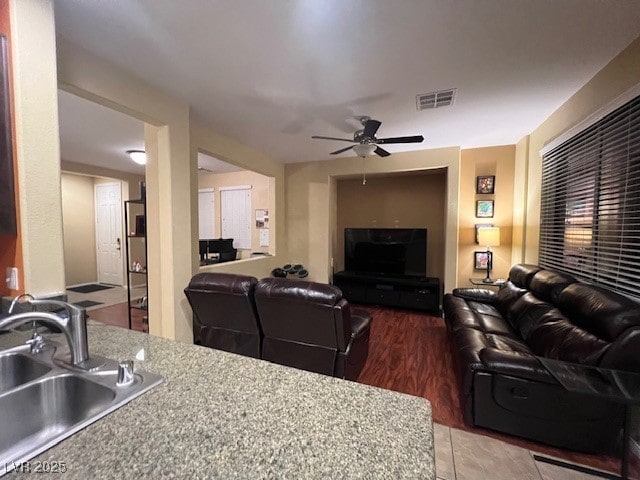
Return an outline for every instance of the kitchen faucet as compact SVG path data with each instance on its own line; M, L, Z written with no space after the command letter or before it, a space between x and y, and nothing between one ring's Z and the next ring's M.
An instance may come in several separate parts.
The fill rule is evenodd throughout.
M10 314L21 297L28 297L27 303L34 307L45 306L65 309L70 317L66 318L47 312L27 312L10 315L0 320L0 330L17 327L35 321L59 328L66 337L71 355L71 363L75 366L82 368L89 359L86 320L86 310L62 301L43 299L34 299L29 293L15 298L9 309Z

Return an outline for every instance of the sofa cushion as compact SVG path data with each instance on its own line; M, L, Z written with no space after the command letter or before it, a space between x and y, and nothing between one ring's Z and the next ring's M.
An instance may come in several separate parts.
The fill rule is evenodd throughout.
M467 300L476 301L487 303L493 303L496 299L497 295L495 291L485 289L477 288L455 288L452 292L453 295Z
M558 306L566 316L570 318L572 322L599 337L612 342L627 328L640 325L640 304L621 295L601 287L579 283L575 283L570 285L562 291L558 299Z
M518 331L522 338L527 341L532 328L539 322L541 317L546 313L554 308L552 305L538 298L530 292L528 292L515 301L508 311L507 316L508 319L516 331Z
M578 281L572 276L564 273L547 270L541 270L532 277L530 284L530 291L539 298L555 305L561 292L569 285Z
M509 276L509 280L517 286L521 288L529 289L530 283L531 280L536 273L541 270L541 267L535 265L521 264L516 264L510 269Z
M526 289L518 287L512 281L508 281L501 286L496 295L495 304L503 316L508 320L508 312L513 303L528 291Z
M558 309L553 308L541 316L533 325L527 340L528 344L536 355L548 358L589 365L598 365L609 347L610 343L602 340L570 322Z

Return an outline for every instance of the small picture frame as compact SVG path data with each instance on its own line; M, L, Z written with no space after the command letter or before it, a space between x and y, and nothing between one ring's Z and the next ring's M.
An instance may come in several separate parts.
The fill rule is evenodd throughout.
M487 264L489 270L492 270L492 252L482 251L474 251L474 269L479 270L487 270Z
M495 186L495 175L489 176L477 176L476 183L476 194L494 194Z
M144 236L146 233L146 223L145 216L143 215L136 215L135 218L135 236Z
M476 200L476 218L494 218L494 200Z
M485 223L481 224L475 224L475 243L478 244L479 244L478 235L479 229L482 228L490 227L494 227L494 224L490 223Z

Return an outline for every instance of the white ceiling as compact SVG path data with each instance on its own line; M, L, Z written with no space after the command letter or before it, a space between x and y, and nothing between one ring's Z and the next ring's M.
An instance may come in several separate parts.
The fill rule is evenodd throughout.
M145 175L145 167L132 162L126 152L128 150L145 150L144 131L144 123L127 115L63 91L59 90L58 95L61 158L67 161L107 168L113 170ZM198 153L198 166L208 170L202 173L223 173L244 170L203 153Z
M353 116L368 115L383 122L377 137L423 134L426 141L421 144L384 146L391 152L449 146L474 147L515 143L541 123L640 33L640 1L592 0L338 0L113 0L107 1L55 0L57 34L189 103L195 114L220 132L286 162L328 159L328 153L349 144L309 138L313 135L348 137L359 127ZM415 95L449 88L458 88L454 106L416 112Z
M145 150L144 133L144 123L129 116L81 98L69 93L58 90L58 101L61 157L64 160L127 172L144 175L144 167L134 163L125 152L128 150Z

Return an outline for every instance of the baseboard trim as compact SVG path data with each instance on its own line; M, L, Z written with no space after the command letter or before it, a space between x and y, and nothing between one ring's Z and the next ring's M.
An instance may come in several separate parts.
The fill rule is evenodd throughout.
M544 463L550 464L556 466L602 478L608 479L617 480L621 479L621 477L615 474L610 473L570 463L560 460L535 454L533 454L534 460Z

